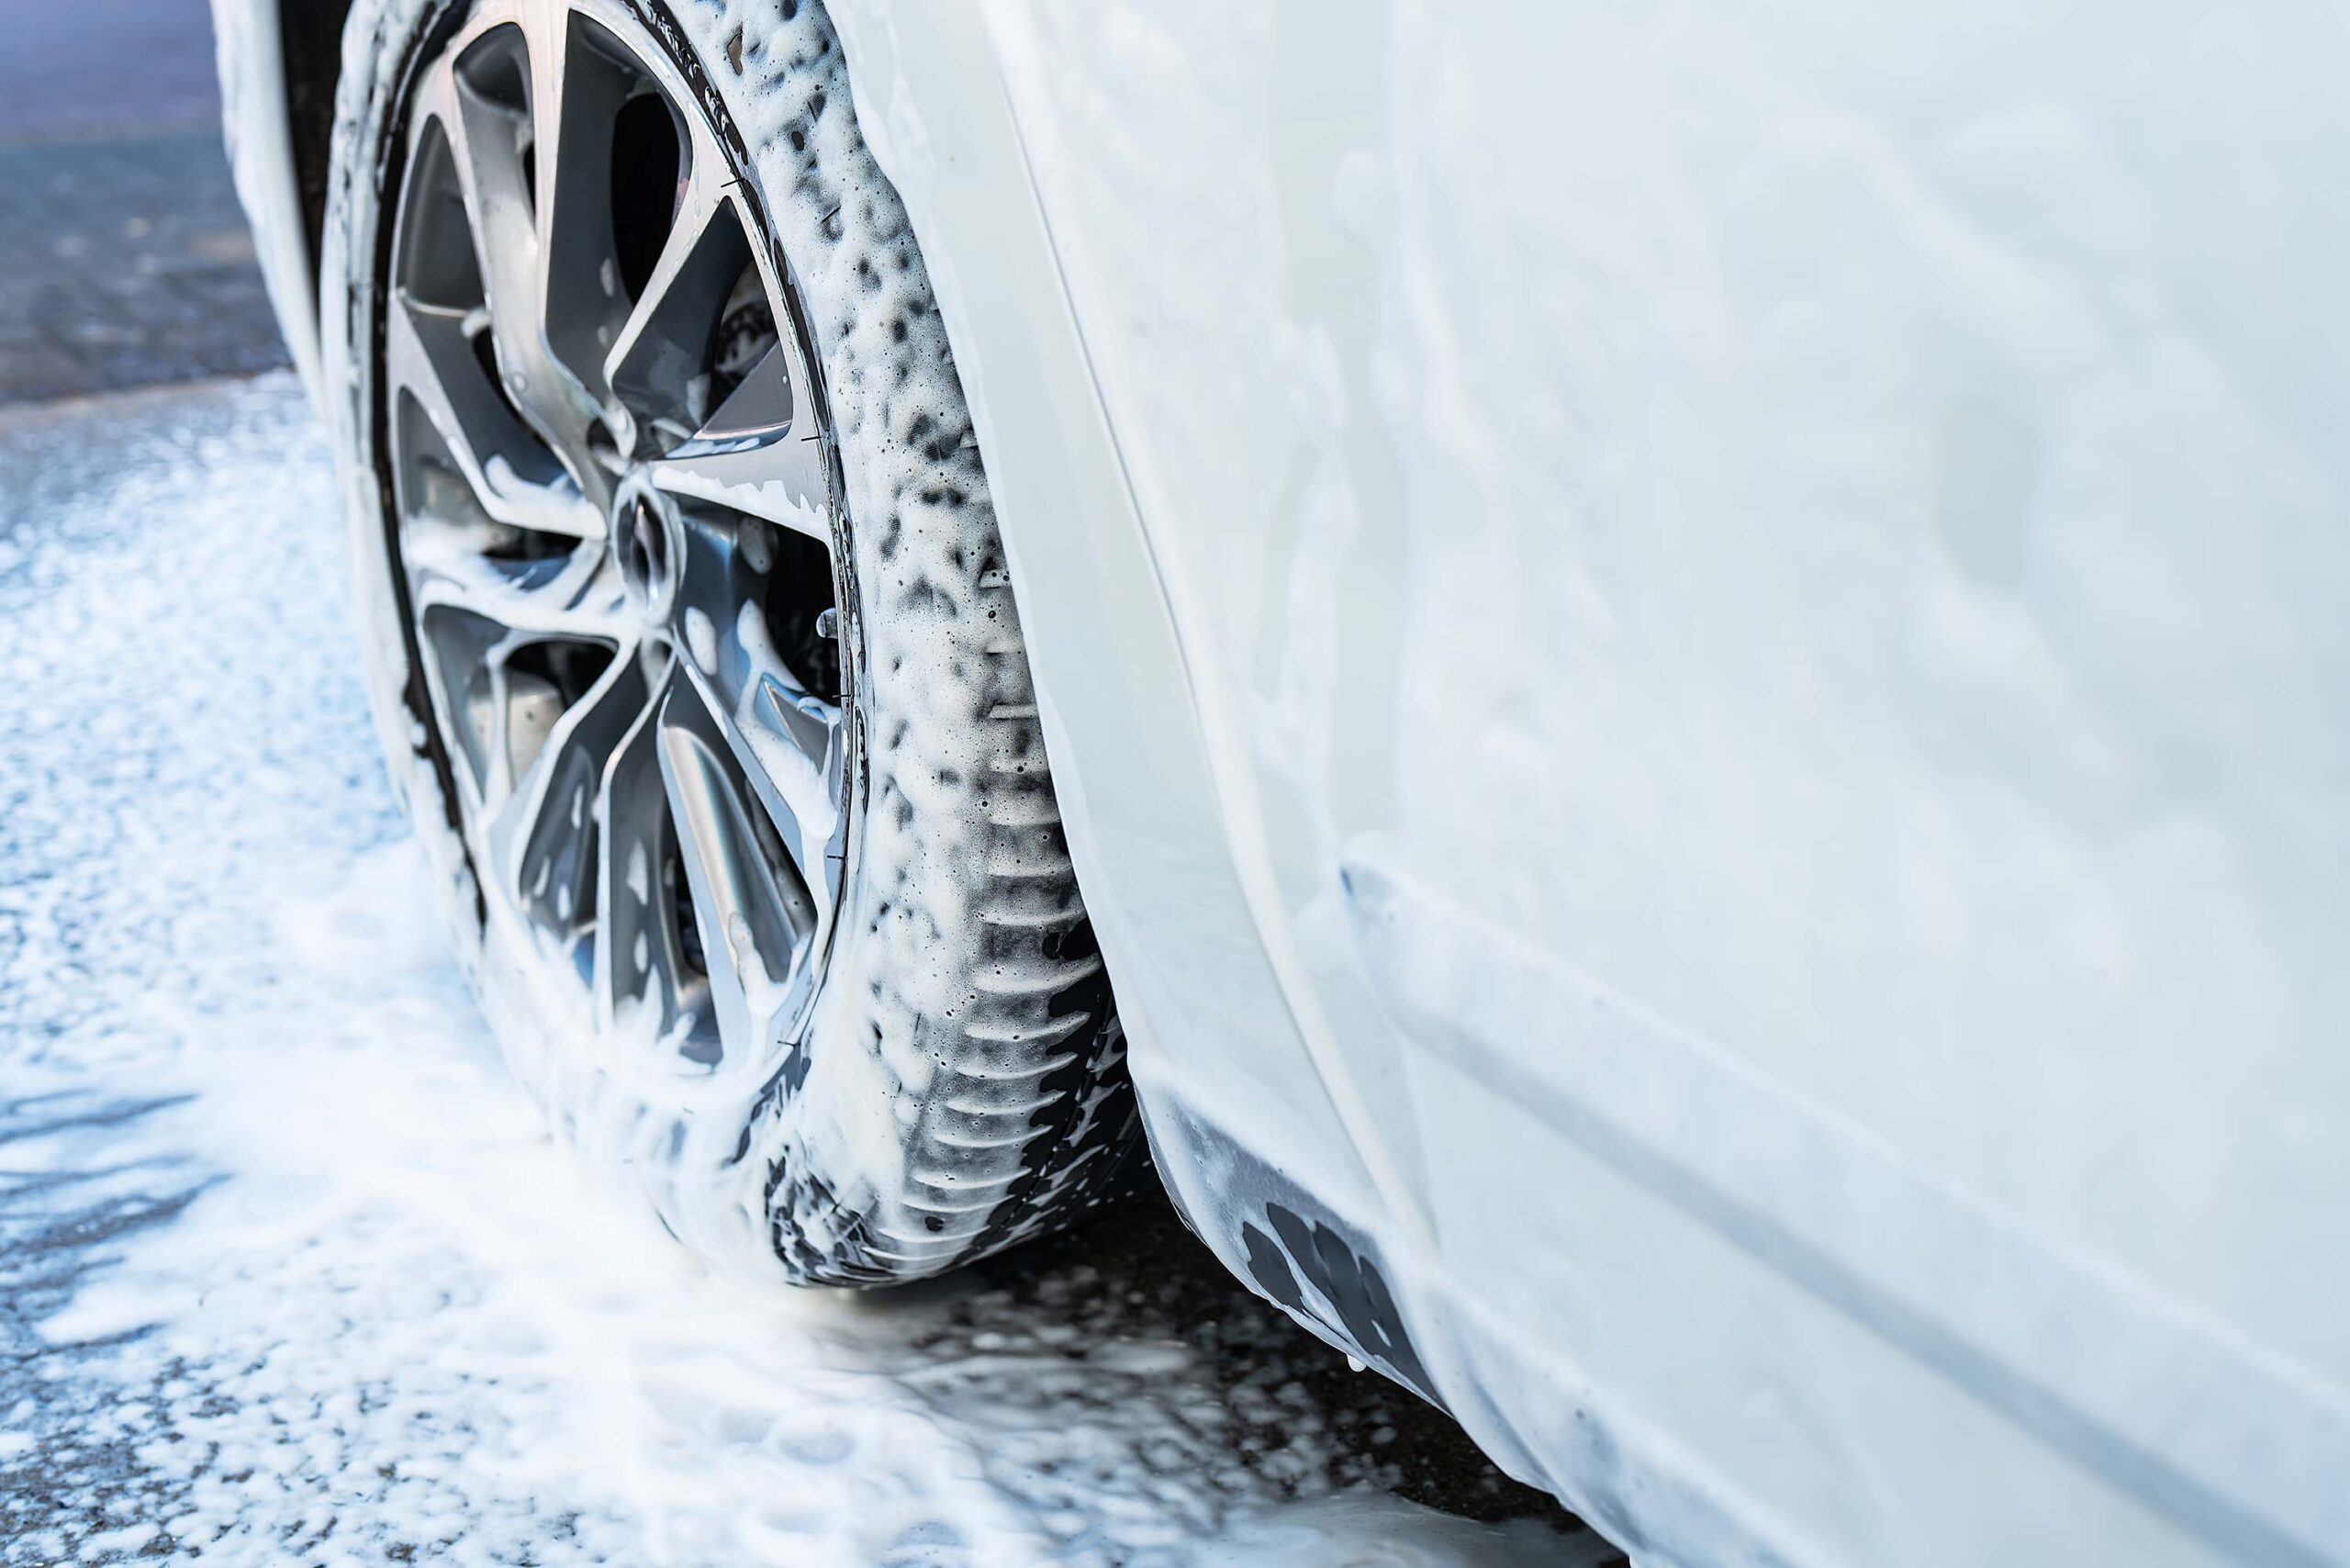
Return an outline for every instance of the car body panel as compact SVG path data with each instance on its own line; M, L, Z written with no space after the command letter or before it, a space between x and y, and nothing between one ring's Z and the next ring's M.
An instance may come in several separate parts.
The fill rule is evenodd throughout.
M2336 1561L2347 1543L2344 1224L2344 1065L2345 692L2343 377L2317 351L2346 328L2324 285L2344 232L2263 170L2309 162L2346 129L2322 84L2332 25L2266 7L2215 24L2104 8L1939 10L1897 20L1825 4L1761 25L1670 21L1592 6L1086 6L1036 3L945 28L875 4L840 9L933 265L967 275L955 319L966 380L997 407L990 463L1018 465L1024 423L991 396L982 284L1008 221L904 166L908 143L967 151L1009 112L1167 607L1203 742L1229 856L1294 1026L1288 1056L1152 998L1213 993L1213 976L1137 997L1138 1072L1171 1187L1237 1269L1267 1170L1311 1193L1386 1278L1436 1391L1496 1453L1533 1464L1606 1528L1665 1561ZM1129 789L1132 721L1108 703L1067 715L1056 755L1087 803ZM1348 1159L1282 1126L1270 1085L1306 1062L1328 1088ZM1037 557L1068 546L1013 486L1002 497L1025 603L1060 596ZM1090 660L1046 627L1034 644L1048 697ZM1086 882L1097 910L1163 895L1105 867ZM2277 294L2319 311L2293 350ZM1116 978L1158 963L1111 944Z
M292 145L278 8L273 0L211 0L221 87L224 134L234 185L255 232L257 259L268 296L295 364L315 405L319 397L319 349L315 260L308 244Z
M865 128L922 238L988 457L1072 848L1118 991L1152 1143L1177 1203L1226 1264L1326 1336L1449 1407L1505 1466L1547 1484L1649 1562L2350 1562L2350 202L2323 176L2345 145L2340 19L2266 2L2215 12L2011 3L1901 12L1817 0L1764 17L1594 6L891 4L834 0ZM258 181L264 257L299 232Z

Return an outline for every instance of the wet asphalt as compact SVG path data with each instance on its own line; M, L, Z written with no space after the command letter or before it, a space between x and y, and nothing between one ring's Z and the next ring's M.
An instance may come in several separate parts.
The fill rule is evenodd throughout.
M39 401L224 375L248 374L286 364L224 158L207 6L200 0L0 0L0 403Z

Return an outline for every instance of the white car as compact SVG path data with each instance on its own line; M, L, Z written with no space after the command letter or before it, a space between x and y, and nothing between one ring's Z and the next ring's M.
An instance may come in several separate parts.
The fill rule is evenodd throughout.
M635 1173L668 1227L714 1264L799 1282L882 1283L934 1273L1068 1221L1155 1170L1220 1258L1333 1343L1416 1389L1650 1564L2350 1563L2350 15L2295 5L1628 6L1588 1L216 0L237 174L289 341L337 442L382 735L507 1052L565 1132Z

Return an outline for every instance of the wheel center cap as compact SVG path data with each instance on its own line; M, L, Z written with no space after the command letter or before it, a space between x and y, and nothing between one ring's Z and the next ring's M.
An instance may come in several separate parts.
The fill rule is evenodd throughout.
M626 476L615 496L609 532L613 557L626 589L650 625L659 626L666 622L682 568L684 545L682 528L673 502L637 474Z

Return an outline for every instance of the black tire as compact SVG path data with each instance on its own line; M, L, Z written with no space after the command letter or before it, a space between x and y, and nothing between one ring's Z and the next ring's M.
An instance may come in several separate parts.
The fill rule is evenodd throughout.
M810 1032L771 1072L728 1086L612 1058L477 885L478 844L451 783L451 757L426 699L392 518L382 374L384 298L410 80L470 7L461 0L360 0L349 20L332 154L321 292L327 388L350 519L373 692L393 775L440 874L476 989L509 1060L557 1124L594 1156L628 1170L670 1229L712 1262L805 1282L875 1284L934 1274L1072 1218L1125 1186L1140 1148L1120 1032L1064 841L988 484L934 297L903 207L858 134L841 45L816 0L761 8L623 0L645 34L696 86L803 294L839 451L845 538L863 656L854 704L863 738L864 823Z

